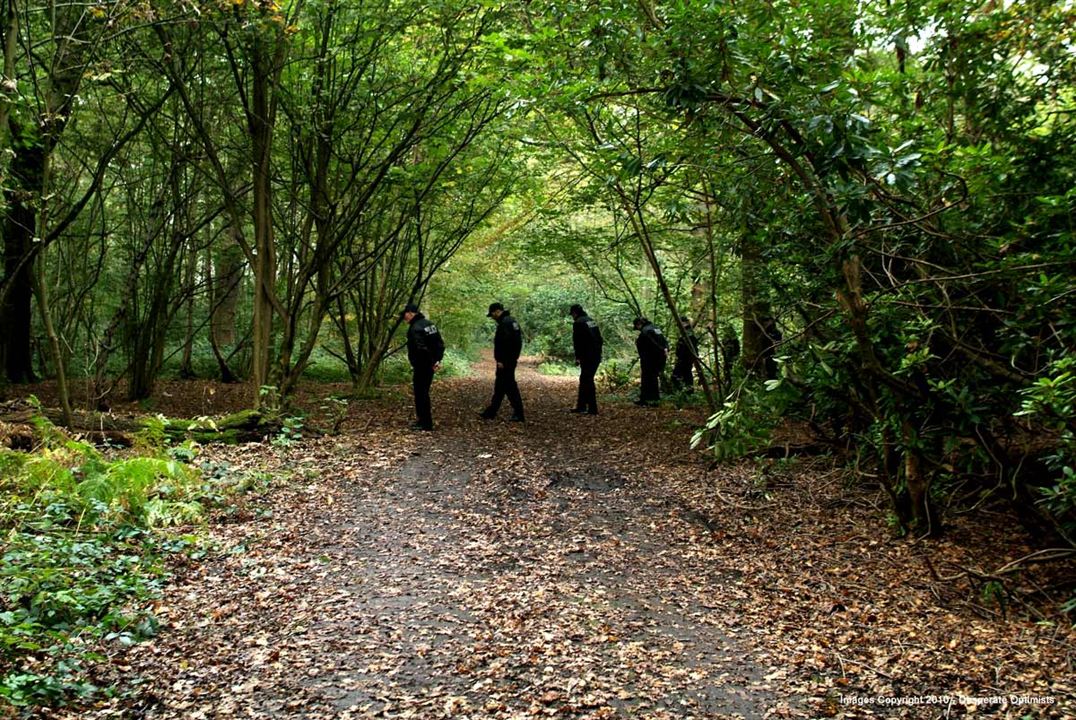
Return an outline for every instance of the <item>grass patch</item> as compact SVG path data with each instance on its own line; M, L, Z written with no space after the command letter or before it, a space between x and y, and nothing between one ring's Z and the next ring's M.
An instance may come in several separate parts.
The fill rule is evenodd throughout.
M579 371L578 367L574 365L560 362L553 360L540 363L537 368L537 372L543 375L559 377L577 375Z

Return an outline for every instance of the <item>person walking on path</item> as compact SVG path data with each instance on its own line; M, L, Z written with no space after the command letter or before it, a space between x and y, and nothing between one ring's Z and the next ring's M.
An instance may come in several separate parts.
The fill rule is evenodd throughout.
M501 303L495 302L489 306L487 317L491 318L497 325L494 341L494 357L496 364L494 392L489 405L480 415L483 419L493 420L496 416L506 395L513 410L510 421L523 422L525 418L523 404L515 374L523 343L522 332L519 324L504 307Z
M573 319L573 345L576 361L580 371L577 404L570 412L597 415L598 411L596 395L595 376L599 365L602 359L603 339L597 323L587 315L579 304L574 304L569 308L569 313Z
M691 391L694 385L694 377L693 372L695 359L698 355L698 340L689 321L684 319L682 331L679 336L675 349L675 363L670 376L671 383L674 387Z
M443 340L437 327L426 318L415 304L407 304L400 315L410 325L407 334L408 358L412 368L415 411L417 420L411 427L417 430L432 431L433 425L430 391L434 374L440 367L445 348Z
M640 397L635 404L641 406L656 406L660 400L659 378L665 368L668 352L668 341L662 333L651 321L644 317L637 317L633 324L634 328L640 332L636 340L636 347L639 355L641 372L641 382Z

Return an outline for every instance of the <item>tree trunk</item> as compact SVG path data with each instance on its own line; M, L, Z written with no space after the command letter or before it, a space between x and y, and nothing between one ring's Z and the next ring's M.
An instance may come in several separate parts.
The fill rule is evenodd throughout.
M11 181L4 192L7 208L4 226L4 277L2 286L3 304L0 308L0 350L7 379L13 383L27 383L35 380L32 364L31 336L32 332L31 303L33 288L34 257L36 253L34 238L37 221L36 203L42 194L47 150L39 143L33 143L19 150L11 162L10 171ZM17 123L11 122L13 134L20 134L23 130Z
M269 384L273 318L273 296L276 280L276 261L272 222L270 168L273 127L270 106L270 84L275 76L272 66L272 56L261 38L255 37L251 45L252 94L252 107L248 118L252 145L253 195L253 212L255 263L253 270L255 278L254 307L253 314L252 399L255 409L261 405L261 388Z
M707 303L709 307L709 333L712 339L713 353L714 381L717 393L724 397L731 391L731 384L728 380L731 376L731 369L726 358L721 352L718 331L720 323L718 315L719 311L719 302L718 289L721 278L714 238L713 198L707 190L703 204L705 211L705 236L707 247L709 278Z
M317 341L327 310L319 295L313 302L310 312L310 321L307 335L294 358L290 348L285 357L286 361L280 365L281 376L280 385L280 392L282 397L288 396L296 386L308 365L311 354L317 345ZM294 333L289 341L294 345Z
M235 319L238 291L244 265L241 249L237 244L232 244L221 258L231 257L232 263L227 265L223 258L214 263L212 257L212 253L207 251L205 273L209 283L210 326L209 331L210 346L218 365L221 383L237 383L238 379L229 366L229 358L222 353L222 345L227 344L235 345Z
M741 345L743 366L748 373L757 376L768 376L766 359L772 354L772 341L768 336L766 330L773 322L770 306L763 296L761 285L762 265L761 253L757 241L752 235L752 230L748 227L741 239L741 292L743 319L743 328Z
M144 316L133 314L130 319L138 325L128 332L132 340L131 365L128 389L128 400L141 400L151 396L162 364L168 329L174 316L174 289L176 285L177 263L181 262L181 253L188 240L181 218L185 215L184 202L178 187L180 168L174 158L169 179L172 189L172 211L160 219L162 225L171 225L167 232L165 255L154 268L147 287L150 294L147 310ZM149 243L156 234L152 233Z
M348 327L348 323L344 295L336 297L336 312L333 316L343 346L344 358L352 382L353 388L357 387L361 370Z
M904 478L910 505L910 518L913 528L923 534L937 534L940 528L934 519L934 510L930 494L930 474L923 472L920 456L915 447L915 434L910 423L905 420L902 424L902 432L904 460Z
M72 421L72 413L63 351L52 318L48 284L45 277L44 248L38 251L35 264L37 273L33 276L33 286L38 302L38 307L47 336L57 375L57 386L62 412L63 425L70 428ZM49 222L48 203L51 169L50 157L46 153L41 170L41 201L38 207L36 220L39 224L36 230L37 235L43 235Z
M39 310L48 339L57 377L57 392L60 400L62 416L62 423L65 427L72 428L72 411L66 373L64 354L51 315L51 309L48 290L48 284L45 278L43 256L38 256L37 273L35 280L35 287Z
M37 214L44 197L46 168L50 157L69 119L84 72L86 57L93 45L85 35L91 26L83 21L83 8L76 6L54 6L49 19L48 35L55 45L52 57L38 56L49 69L47 78L38 90L38 96L28 102L28 107L36 110L31 122L22 123L17 116L7 115L11 146L17 149L10 163L4 194L7 210L3 226L4 258L4 276L0 284L0 352L7 377L13 383L33 381L31 338L32 330L31 301L33 293L35 256L42 243L35 241L35 234L45 235L39 226ZM5 38L5 75L14 66L17 40L10 35ZM7 32L18 32L17 8L10 3L6 10L10 14Z
M179 376L183 379L191 379L196 376L192 364L194 337L195 293L195 284L199 257L193 241L191 240L186 258L184 273L183 291L185 295L185 323L184 342L179 372Z
M212 340L222 347L233 345L236 340L236 316L239 293L239 281L243 273L244 261L242 251L237 243L229 242L224 249L211 259L209 271L212 275L211 286L211 301L212 305L210 327Z
M386 340L375 348L372 348L368 356L364 360L364 364L358 377L353 384L353 390L356 396L363 394L372 387L376 378L376 374L389 348L390 338L386 338Z
M195 286L199 261L199 254L195 244L197 229L193 227L191 212L192 203L197 202L197 194L193 194L188 198L182 193L183 170L179 169L173 176L172 186L173 204L175 211L173 221L177 226L175 234L183 239L180 249L180 267L184 277L180 286L185 308L184 338L181 360L178 374L181 379L192 379L195 375L192 365L193 347L194 342ZM175 136L179 136L179 125L177 121Z

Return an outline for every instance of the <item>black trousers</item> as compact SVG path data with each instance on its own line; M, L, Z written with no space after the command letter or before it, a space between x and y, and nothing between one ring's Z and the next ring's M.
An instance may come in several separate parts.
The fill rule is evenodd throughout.
M641 363L641 378L640 401L646 403L657 403L660 399L660 383L659 378L664 369L664 363L651 363Z
M674 386L689 388L693 387L694 381L692 360L678 360L674 366L670 378L671 381Z
M413 367L413 385L415 409L418 423L427 428L433 427L430 391L434 375L433 367Z
M600 362L594 362L592 363L580 363L580 371L578 393L576 409L596 414L598 411L596 393L595 376Z
M487 411L490 416L494 416L498 412L503 400L506 396L513 410L514 415L518 417L524 417L524 410L521 396L515 376L516 368L516 363L502 363L504 367L497 367L495 374L494 392Z

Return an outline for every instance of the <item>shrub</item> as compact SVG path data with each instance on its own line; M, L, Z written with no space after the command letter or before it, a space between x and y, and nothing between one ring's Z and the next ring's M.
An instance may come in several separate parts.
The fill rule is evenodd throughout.
M719 461L741 457L766 447L769 443L773 430L781 421L786 402L778 384L769 384L765 387L758 384L741 385L723 404L722 408L711 416L703 427L696 431L692 439L692 448L704 443Z
M1066 354L1050 364L1045 373L1031 386L1021 392L1022 399L1021 408L1017 415L1025 418L1053 437L1053 448L1044 458L1047 468L1054 473L1055 482L1042 490L1043 502L1052 515L1057 518L1067 536L1071 539L1076 538L1076 355Z

